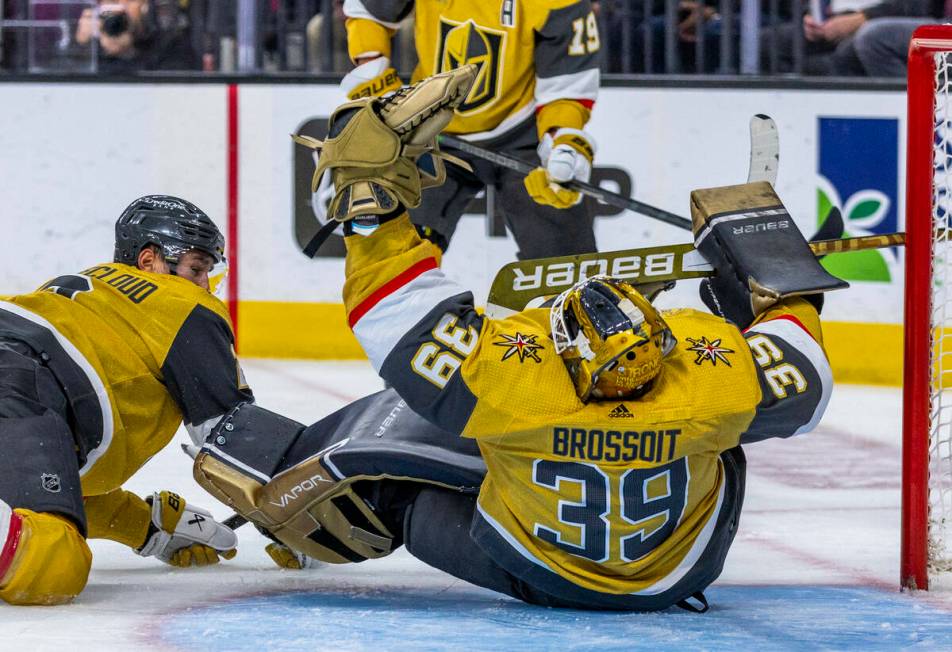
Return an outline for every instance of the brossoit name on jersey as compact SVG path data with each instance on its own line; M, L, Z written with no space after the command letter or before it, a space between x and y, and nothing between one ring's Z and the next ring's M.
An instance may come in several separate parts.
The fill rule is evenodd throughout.
M674 460L677 438L681 433L681 429L630 431L556 427L553 429L552 452L556 456L608 462L641 460L647 462L660 462Z

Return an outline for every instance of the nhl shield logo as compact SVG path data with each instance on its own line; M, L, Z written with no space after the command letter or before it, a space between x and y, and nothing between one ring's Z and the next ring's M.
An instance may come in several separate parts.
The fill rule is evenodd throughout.
M51 493L59 493L61 489L60 477L56 474L44 473L41 476L41 484L43 489Z

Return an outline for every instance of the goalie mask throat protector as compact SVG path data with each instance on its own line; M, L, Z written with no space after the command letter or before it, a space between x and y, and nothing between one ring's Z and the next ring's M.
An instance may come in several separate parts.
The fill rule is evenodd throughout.
M675 347L676 341L668 325L647 299L628 283L603 275L582 280L557 297L551 309L550 320L556 352L562 356L581 400L634 398L660 373L662 360Z

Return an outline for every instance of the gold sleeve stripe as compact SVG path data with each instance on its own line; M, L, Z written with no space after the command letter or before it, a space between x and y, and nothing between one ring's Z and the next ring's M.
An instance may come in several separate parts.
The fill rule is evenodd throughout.
M818 314L813 304L800 297L789 297L767 310L750 326L748 330L759 324L782 318L791 320L810 335L822 348L823 344L822 330Z
M359 57L377 55L391 57L391 32L386 26L371 20L360 18L348 18L346 22L346 28L348 43L348 53L352 61L356 62Z
M538 134L540 138L551 129L563 127L578 129L583 129L590 118L592 102L585 103L572 99L561 99L537 108L537 124Z

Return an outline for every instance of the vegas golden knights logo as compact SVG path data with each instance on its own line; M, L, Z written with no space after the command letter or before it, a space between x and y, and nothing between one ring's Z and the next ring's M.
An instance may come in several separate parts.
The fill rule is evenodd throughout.
M471 20L461 23L453 22L441 17L440 22L440 38L435 69L439 72L455 69L466 64L475 64L478 69L476 79L466 99L457 109L457 113L462 114L471 113L484 109L496 99L499 92L505 34L477 25Z

